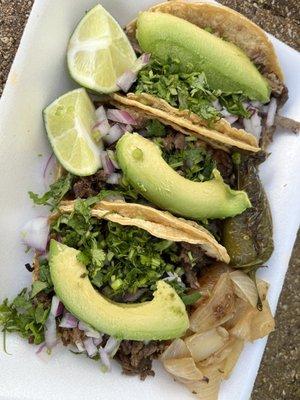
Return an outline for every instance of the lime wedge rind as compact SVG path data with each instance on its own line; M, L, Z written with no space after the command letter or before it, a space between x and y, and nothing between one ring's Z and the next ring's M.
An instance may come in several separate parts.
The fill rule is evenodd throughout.
M67 61L69 72L72 78L82 86L96 93L111 93L120 90L116 84L117 78L123 74L127 69L133 69L137 58L135 53L127 37L120 26L115 20L101 5L97 5L88 12L82 19L77 26L71 38L68 46ZM119 57L122 57L122 63L119 62Z
M94 174L101 166L100 153L100 149L93 140L91 136L92 127L95 122L94 107L85 90L86 89L77 89L67 93L57 99L47 107L43 112L44 120L47 133L54 152L58 160L66 170L77 176L86 176ZM63 131L60 130L59 122L65 118L70 118L73 126ZM88 131L87 122L90 128Z

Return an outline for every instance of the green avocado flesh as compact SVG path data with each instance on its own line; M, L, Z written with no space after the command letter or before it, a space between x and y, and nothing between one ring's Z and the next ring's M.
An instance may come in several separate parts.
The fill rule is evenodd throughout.
M144 52L149 52L153 56L162 62L167 63L169 58L178 59L183 66L193 65L195 72L204 72L211 89L220 90L225 93L242 93L250 99L265 102L269 102L270 89L267 82L244 52L234 45L208 32L185 20L166 13L152 12L142 12L137 19L137 31L136 36L140 46Z
M94 289L87 275L87 268L77 260L78 251L51 239L50 248L50 270L55 292L67 309L79 319L89 324L98 331L111 335L119 339L138 340L164 340L176 338L182 336L188 328L189 324L187 313L184 304L173 288L164 281L158 281L156 290L152 301L136 304L123 304L110 301Z
M133 187L144 197L161 208L182 216L196 219L217 218L224 218L240 214L251 205L246 192L233 190L224 182L218 170L213 170L214 179L200 183L188 180L180 175L168 165L162 157L160 148L154 143L136 133L125 133L122 138L118 141L116 148L116 153L118 162L126 178Z

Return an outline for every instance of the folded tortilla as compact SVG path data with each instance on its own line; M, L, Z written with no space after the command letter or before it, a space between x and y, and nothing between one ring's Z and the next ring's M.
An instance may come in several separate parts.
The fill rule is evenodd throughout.
M108 220L126 226L134 226L142 229L148 232L155 237L176 242L186 242L192 244L199 245L207 255L225 263L229 263L230 259L226 250L223 246L219 244L210 232L195 222L175 217L169 213L158 210L148 206L120 201L113 202L101 201L94 206L91 210L91 215L96 218ZM75 201L62 201L58 210L62 213L70 213L74 211Z
M255 64L259 64L266 79L271 78L281 84L283 83L283 74L276 54L272 45L264 31L255 24L239 13L227 7L210 3L201 2L193 3L182 1L169 1L152 7L148 11L168 13L191 22L201 28L211 27L216 35L226 38L244 51ZM253 152L258 152L260 148L257 140L254 136L243 129L233 127L223 118L215 123L213 129L208 126L208 122L197 115L187 110L179 110L169 105L166 101L145 93L139 94L130 93L125 96L117 94L112 95L113 100L128 107L139 108L145 112L156 117L166 124L181 126L185 130L190 131L199 136L206 141L212 141L220 145L224 145L229 148L234 147ZM126 27L126 32L130 40L135 41L136 25L136 19Z

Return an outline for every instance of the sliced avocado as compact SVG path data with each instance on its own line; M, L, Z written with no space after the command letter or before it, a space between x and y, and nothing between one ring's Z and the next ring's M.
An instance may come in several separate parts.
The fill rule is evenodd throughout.
M78 251L51 239L49 260L51 276L56 294L61 300L67 309L79 319L89 324L97 330L120 339L137 340L165 340L180 337L187 329L189 325L188 317L184 304L173 288L164 281L158 281L156 290L152 301L136 304L120 304L107 299L94 289L88 277L86 267L77 260Z
M224 182L218 170L213 171L214 177L212 180L200 183L191 181L181 176L166 163L162 157L160 148L154 143L136 133L125 133L122 138L118 141L116 148L116 153L118 162L126 178L133 187L144 197L161 208L182 216L196 219L217 218L224 218L240 214L251 205L246 192L233 190Z
M236 46L210 33L183 19L169 14L157 12L142 12L137 19L137 31L136 36L140 46L144 52L148 52L158 59L162 62L167 63L169 57L179 60L184 70L188 64L192 64L195 71L205 72L209 84L212 89L219 89L226 93L242 93L252 100L258 100L262 102L269 102L270 89L267 82L244 52Z

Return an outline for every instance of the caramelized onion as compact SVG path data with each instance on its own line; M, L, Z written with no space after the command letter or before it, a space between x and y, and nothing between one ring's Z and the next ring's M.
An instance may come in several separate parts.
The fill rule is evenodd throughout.
M255 283L254 282L247 274L239 270L230 273L230 277L233 283L233 285L234 293L239 297L249 303L252 307L256 308L258 299L258 294Z
M222 371L223 365L219 364L205 368L204 367L202 371L204 375L204 379L200 381L188 383L186 385L192 393L196 394L197 398L201 400L218 400L218 395L221 381L222 377Z
M211 296L203 303L199 305L191 315L190 320L190 327L193 332L204 332L208 330L221 325L233 317L235 310L235 299L233 291L233 286L230 278L229 273L223 273L220 277L212 292Z
M175 358L164 360L163 364L166 370L171 374L178 380L183 380L184 382L189 381L195 381L203 379L203 375L201 371L197 367L192 357L188 357L184 358Z
M162 354L160 358L162 361L165 360L173 358L179 358L190 357L190 353L185 342L181 339L176 339L170 344Z
M216 352L221 349L228 340L229 336L228 332L223 327L218 327L205 332L195 334L185 339L185 342L195 362L201 361L206 359Z

